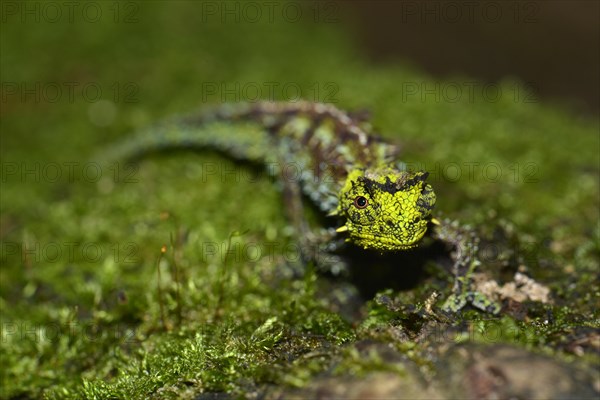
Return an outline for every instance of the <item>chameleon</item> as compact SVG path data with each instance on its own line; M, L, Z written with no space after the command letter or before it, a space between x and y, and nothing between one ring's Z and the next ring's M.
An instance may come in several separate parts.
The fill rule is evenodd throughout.
M468 303L486 312L497 313L500 306L470 289L470 276L479 263L471 252L457 251L463 248L476 249L477 238L459 225L436 219L432 214L436 201L435 191L427 181L428 173L424 171L411 171L399 160L399 147L373 132L366 114L360 112L348 113L330 104L303 101L295 102L266 102L232 103L204 109L200 112L172 119L145 130L113 146L108 153L111 160L135 160L153 152L176 148L213 148L235 158L265 164L281 183L287 212L299 240L301 249L316 249L311 255L307 252L306 259L316 261L327 259L339 269L343 268L343 261L335 257L317 257L321 253L330 253L346 243L381 252L405 251L418 246L428 231L433 230L433 236L454 248L453 256L455 279L454 291L442 307L447 311L458 311ZM327 217L336 218L343 223L337 228L310 228L304 216L303 197L311 200ZM285 176L290 166L299 173L292 178Z

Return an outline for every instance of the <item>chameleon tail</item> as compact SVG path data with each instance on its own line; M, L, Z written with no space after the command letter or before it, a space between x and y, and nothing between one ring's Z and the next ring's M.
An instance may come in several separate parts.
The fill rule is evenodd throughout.
M267 129L259 124L251 121L238 121L234 123L217 120L198 123L179 119L161 124L142 131L111 147L98 158L104 161L130 161L138 159L148 154L168 149L195 149L210 148L222 151L237 159L263 162L269 158L270 139Z

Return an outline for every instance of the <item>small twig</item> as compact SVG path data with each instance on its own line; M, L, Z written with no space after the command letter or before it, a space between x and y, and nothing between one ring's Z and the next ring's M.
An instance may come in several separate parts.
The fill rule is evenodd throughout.
M157 259L157 292L159 304L161 321L163 329L167 330L167 326L166 322L163 302L163 298L161 284L161 280L160 263L162 260L164 254L166 253L167 249L164 244L161 248L160 253Z
M223 301L225 288L225 282L228 276L229 271L228 268L229 255L231 250L232 240L235 237L240 236L246 233L247 231L242 232L238 231L235 231L230 234L228 238L228 242L225 256L223 260L223 264L222 273L219 284L217 302L215 309L214 319L218 320L220 316L220 310Z
M171 232L170 237L171 244L173 251L173 270L174 278L176 285L176 314L178 323L180 324L182 319L182 309L180 292L179 269L177 263L176 244L177 244L173 237L173 235Z

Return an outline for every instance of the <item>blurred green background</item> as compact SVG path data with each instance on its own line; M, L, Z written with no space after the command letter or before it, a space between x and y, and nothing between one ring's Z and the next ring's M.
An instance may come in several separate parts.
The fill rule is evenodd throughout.
M7 398L150 398L192 398L202 392L224 392L245 397L266 387L303 388L325 370L338 374L390 369L383 362L365 361L346 346L379 333L370 318L379 309L364 296L348 302L327 295L329 281L310 272L298 280L287 275L282 247L290 242L279 191L266 175L250 181L257 169L210 152L163 155L147 159L134 169L123 166L100 167L91 161L108 144L168 116L197 110L201 105L259 99L324 101L349 110L369 109L376 131L402 145L404 162L429 171L438 195L438 212L491 231L501 231L534 250L526 265L534 278L551 287L556 298L554 312L597 329L599 222L599 174L597 25L586 22L597 7L579 4L579 17L561 20L555 4L514 2L497 24L476 10L473 22L452 23L440 2L427 2L432 9L423 9L417 2L400 2L404 9L358 1L350 5L331 2L98 2L80 3L3 1L0 39L2 95L0 115L2 174L0 236L2 240L0 298L2 328L0 397ZM280 246L266 258L208 256L206 244L217 244L221 253L233 245L256 246L271 241ZM430 292L418 287L449 289L443 279L429 277L402 294L409 302L422 303ZM557 350L557 332L525 325L541 338L532 347ZM559 51L548 50L547 26L563 26L554 36L567 42ZM555 79L556 64L574 67L562 79ZM218 174L204 180L208 164L218 167ZM497 65L501 59L513 60L504 70ZM561 335L573 329L563 320ZM399 317L383 313L387 323ZM422 368L425 358L411 357ZM222 177L221 171L243 171ZM245 235L228 240L238 230ZM355 294L351 279L346 289ZM401 352L407 349L390 339Z

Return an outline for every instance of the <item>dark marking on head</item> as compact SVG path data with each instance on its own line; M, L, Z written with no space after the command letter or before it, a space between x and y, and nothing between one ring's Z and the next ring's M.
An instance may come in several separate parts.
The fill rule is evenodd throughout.
M429 199L430 199L430 195L432 194L433 190L430 185L426 185L423 189L421 193L422 194L417 201L417 206L423 209L430 211L434 208L434 203L433 205Z
M404 181L400 179L393 181L388 177L385 178L385 182L382 183L366 177L362 177L362 181L366 189L369 193L373 193L375 188L376 189L390 194L394 194L399 191L409 191L412 187L425 181L429 173L427 172L422 172L417 174L411 178Z
M424 182L429 175L429 172L421 172L423 173L419 173L413 177L414 178L409 179L403 183L401 190L406 190L418 184L419 183Z
M388 192L386 193L394 194L400 190L401 190L401 186L396 183L391 181L389 177L386 177L386 182L382 183L376 181L368 178L363 178L364 185L366 190L371 193L378 191Z

